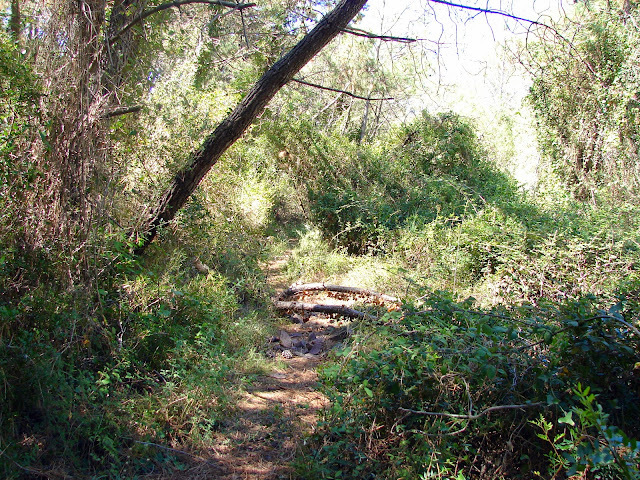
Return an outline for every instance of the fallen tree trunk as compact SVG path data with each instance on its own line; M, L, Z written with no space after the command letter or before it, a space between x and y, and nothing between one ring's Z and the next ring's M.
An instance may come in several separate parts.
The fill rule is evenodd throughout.
M308 312L312 312L338 315L350 318L369 319L376 319L372 315L341 305L334 305L316 304L291 301L275 301L274 305L277 310L286 311Z
M366 289L356 287L336 285L329 285L322 283L310 283L306 284L292 285L285 290L279 295L278 299L282 300L282 299L296 295L300 293L315 291L327 291L360 295L376 298L386 302L399 302L398 298Z

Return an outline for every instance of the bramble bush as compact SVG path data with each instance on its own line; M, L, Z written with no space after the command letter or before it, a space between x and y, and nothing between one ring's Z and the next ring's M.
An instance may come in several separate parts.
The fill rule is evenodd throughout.
M392 312L373 325L361 326L358 334L322 372L322 383L331 403L309 443L309 451L300 464L318 478L533 478L537 475L547 478L557 466L552 447L537 436L541 411L552 424L553 435L572 435L570 424L557 421L567 412L592 412L585 429L592 427L594 415L610 419L610 426L593 433L593 445L606 436L612 456L631 458L638 452L625 449L636 444L628 438L640 434L640 408L636 399L640 381L634 368L639 360L640 335L629 322L638 315L637 304L623 300L607 310L599 310L595 297L535 307L475 309L473 299L455 303L447 293L427 294L418 305L404 305L402 312ZM592 398L587 406L572 394L579 384L589 386L598 396L597 407ZM584 438L574 435L576 449ZM592 463L601 458L592 453ZM608 468L624 468L608 463Z

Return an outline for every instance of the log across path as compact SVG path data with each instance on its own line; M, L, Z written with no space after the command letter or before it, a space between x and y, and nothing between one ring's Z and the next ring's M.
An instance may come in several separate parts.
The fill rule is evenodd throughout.
M295 284L290 286L280 294L278 298L282 299L302 293L316 291L325 291L345 293L375 298L388 302L399 302L398 298L366 289L352 286L335 285L322 283L309 283L305 284Z
M343 294L362 301L364 303L372 303L378 305L389 303L395 306L399 303L399 299L395 297L358 287L320 283L309 283L307 284L295 284L290 286L278 295L274 302L274 307L279 311L305 313L313 312L359 319L375 319L373 315L352 308L342 303L315 303L303 302L292 300L284 300L291 297L316 292L327 292Z

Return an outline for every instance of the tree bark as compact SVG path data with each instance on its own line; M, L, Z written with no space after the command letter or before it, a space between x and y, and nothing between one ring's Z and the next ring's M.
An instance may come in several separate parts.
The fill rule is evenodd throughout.
M9 21L9 25L10 29L14 42L20 43L21 39L21 18L19 0L11 0L11 13Z
M278 301L301 293L310 292L327 291L372 297L384 302L392 302L396 303L400 301L398 298L359 287L335 285L320 283L311 283L307 284L292 285L285 290L278 296Z
M339 4L319 22L317 26L265 73L257 82L238 106L205 140L199 149L192 153L186 166L179 171L155 207L149 213L148 219L141 232L143 236L136 253L140 255L156 236L159 227L173 219L203 178L229 147L240 137L278 91L336 36L340 33L364 6L368 0L342 0Z

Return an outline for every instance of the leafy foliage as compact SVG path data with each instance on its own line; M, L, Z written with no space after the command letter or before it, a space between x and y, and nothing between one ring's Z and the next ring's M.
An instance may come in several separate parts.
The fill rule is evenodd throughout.
M424 113L423 117L397 133L386 142L362 145L343 137L326 135L303 122L276 137L275 142L287 149L285 159L290 174L308 199L308 212L333 244L345 248L351 253L377 253L389 251L393 244L394 230L416 222L427 223L439 216L461 216L487 202L494 202L507 195L518 196L516 185L487 162L472 128L468 122L453 114L433 116Z
M0 309L2 351L0 355L1 396L4 400L0 406L0 442L3 452L0 470L4 478L20 478L20 467L42 466L64 472L81 472L113 476L131 476L173 466L177 459L164 451L158 452L154 444L178 445L186 441L194 448L211 438L221 411L229 409L233 389L241 381L243 364L256 343L266 335L265 327L255 315L239 315L240 302L248 289L238 290L240 284L214 272L206 276L197 274L186 252L178 248L168 249L153 262L142 265L130 256L130 245L116 239L112 242L113 270L105 283L99 285L94 298L88 299L85 311L79 310L76 299L42 289L16 303L3 302Z
M603 189L606 193L604 197L614 201L625 194L637 198L638 173L637 169L638 151L637 145L638 127L638 38L637 7L626 13L594 5L592 10L585 7L574 21L568 22L562 29L565 41L558 39L554 42L541 42L530 53L532 58L527 64L532 70L534 81L529 97L540 125L539 140L547 157L550 170L568 186L578 199L587 200Z
M462 303L454 302L444 294L434 294L423 299L419 306L405 305L403 313L392 313L382 319L378 325L363 326L357 336L323 372L323 385L332 403L311 442L305 462L312 462L314 474L326 478L365 478L369 476L389 478L495 478L500 475L509 478L531 478L542 465L548 447L544 443L523 440L533 435L532 423L541 408L556 416L562 410L587 408L593 417L607 418L601 409L593 411L593 397L587 407L566 393L580 382L592 384L605 408L612 412L624 410L625 415L616 419L622 429L638 434L638 406L632 395L622 396L614 392L633 391L639 386L632 370L638 359L638 338L621 322L620 309L614 308L608 313L594 310L594 299L537 308L474 310L472 298ZM610 444L614 455L627 455L625 447L631 440Z
M550 433L554 426L542 416L533 423L544 431L537 436L549 442L553 450L549 454L550 464L549 473L553 475L562 470L566 470L567 474L572 477L578 474L585 475L590 472L600 478L622 478L630 480L637 478L640 474L638 468L640 457L640 451L637 440L628 438L618 427L608 424L609 415L603 411L602 406L596 402L596 396L590 392L590 387L583 388L579 382L574 391L577 402L557 423L567 425L564 430L552 437ZM573 418L575 413L577 422Z

